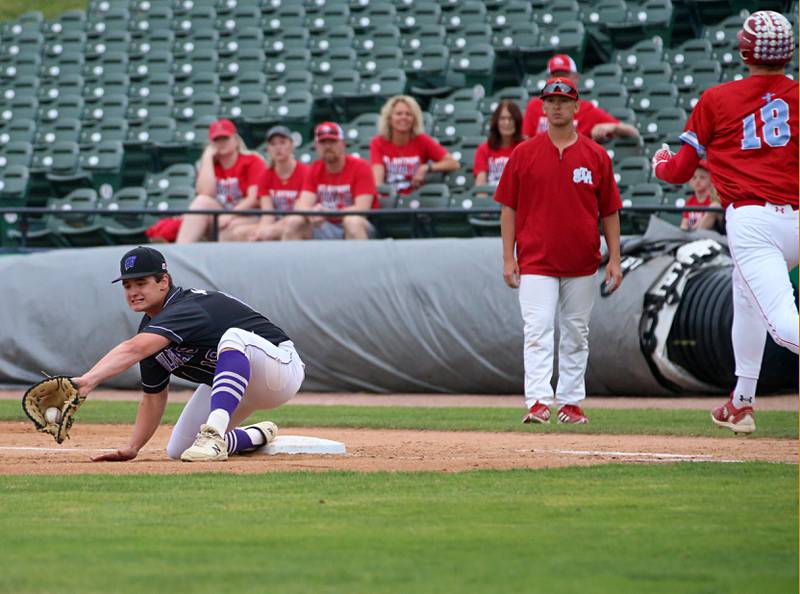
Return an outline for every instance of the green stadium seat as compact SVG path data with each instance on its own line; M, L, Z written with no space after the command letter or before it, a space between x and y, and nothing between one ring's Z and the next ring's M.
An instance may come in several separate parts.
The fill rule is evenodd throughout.
M302 71L309 70L309 65L311 61L311 54L309 49L289 49L273 60L269 60L265 67L265 73L272 78L279 78L292 71Z
M651 183L645 183L632 186L626 189L622 194L622 200L623 208L634 206L660 206L664 205L664 196L663 189L659 184ZM644 232L651 215L651 213L636 213L623 211L620 214L622 234L640 234Z
M179 121L190 121L197 117L208 116L217 117L220 111L221 105L221 101L216 92L203 91L195 93L179 104L175 105L173 112L173 117Z
M124 72L128 69L129 59L128 54L120 52L109 52L105 53L96 60L84 64L81 74L83 75L87 82L95 80L102 80L107 75L120 72Z
M22 142L33 143L36 130L36 125L32 118L19 118L0 122L0 147L10 142Z
M458 143L450 147L450 153L456 160L460 162L462 169L472 170L474 163L474 156L479 145L486 141L486 137L482 135L480 136L465 136L460 139Z
M84 87L85 83L83 77L79 74L72 74L68 75L63 75L57 78L47 79L42 80L38 90L37 97L41 107L45 105L52 105L56 103L60 97L69 96L83 96Z
M12 166L22 166L28 169L31 164L33 152L33 146L27 142L10 142L0 146L0 169Z
M65 54L80 54L84 53L87 41L86 34L82 31L69 31L56 38L46 41L41 49L42 55L46 58L57 58Z
M362 11L351 13L350 24L357 32L363 32L374 31L388 26L393 28L399 32L395 25L397 14L395 6L388 2L370 2Z
M131 38L127 52L133 61L144 58L151 52L168 52L172 53L174 48L179 50L174 53L180 53L179 48L176 48L176 39L173 30L161 30L157 31L153 31L145 38Z
M0 119L5 122L9 122L20 119L31 120L35 120L38 112L39 104L38 100L34 97L22 96L18 96L6 101L0 112Z
M125 118L131 125L146 122L152 118L165 117L171 117L175 107L175 102L171 95L163 93L156 93L130 101L126 113Z
M334 72L328 78L312 85L312 93L315 99L315 114L320 119L341 121L348 118L348 108L347 103L349 99L358 99L361 88L361 79L358 73L351 70L340 70Z
M603 84L595 87L594 92L595 99L601 108L605 110L621 107L628 107L629 103L629 95L627 89L623 86L611 84Z
M354 43L355 35L353 29L348 25L339 25L310 37L310 43L309 48L314 56L323 55L330 50L338 48L352 48Z
M47 122L43 122L38 125L34 139L34 143L37 147L51 144L55 142L78 142L80 137L82 126L81 122L76 118L57 118Z
M84 101L81 95L61 95L57 100L51 103L39 106L36 118L40 124L66 118L80 120L83 114L84 106Z
M313 139L295 148L295 155L297 160L305 164L309 164L317 158Z
M664 59L672 65L674 71L677 73L702 60L710 60L713 56L713 49L710 43L704 39L689 39L678 47L665 52Z
M168 6L156 4L151 4L146 12L139 14L134 14L130 20L128 28L132 35L143 37L148 36L152 31L169 30L174 18L172 9Z
M361 82L360 95L373 105L373 109L380 109L384 102L394 95L406 94L407 82L407 78L405 73L402 69L396 68L389 68L391 69L382 70L378 75ZM351 111L361 111L367 107L359 107L358 102L354 102Z
M346 70L355 68L356 60L356 51L349 47L344 48L340 47L330 50L320 55L312 57L309 64L309 68L314 75L316 80L317 75L325 76L331 76L333 72Z
M217 71L218 61L218 56L215 49L197 49L188 56L174 61L172 72L176 80L180 80L188 78L201 72L213 73Z
M490 2L486 1L484 3L490 11L487 15L487 21L495 31L502 31L507 29L516 25L521 25L532 22L533 18L533 11L530 2L522 0L511 0L503 4L502 9L491 10Z
M463 113L473 114L479 109L480 101L480 94L476 94L475 89L469 88L464 88L454 91L445 97L433 99L430 106L430 113L437 119L442 120L446 120L455 116L456 114Z
M468 27L474 25L487 25L487 13L486 8L483 2L472 0L466 0L454 8L443 15L442 22L449 33L459 35ZM488 39L483 42L488 42Z
M107 212L99 217L99 222L105 234L113 243L122 245L147 243L149 239L144 232L157 221L157 217L150 215L134 214L126 211L147 209L148 196L146 191L140 187L127 187L118 190L105 205Z
M262 25L265 35L282 30L286 30L290 28L303 28L307 30L306 23L306 10L302 5L290 3L281 3L277 10L269 14L268 18L264 19Z
M639 114L653 114L664 109L677 107L679 95L677 86L669 82L659 82L651 85L646 89L635 95L631 100L631 107Z
M690 5L693 10L695 18L705 25L712 25L717 23L721 20L731 15L732 9L731 0L691 0Z
M50 220L48 226L70 246L75 247L84 247L111 244L110 240L105 234L98 215L74 213L73 210L80 209L90 209L99 207L97 192L90 188L80 188L72 191L60 201L52 213L47 215Z
M52 223L53 219L49 215L37 216L27 216L21 215L17 217L12 217L12 221L6 221L6 242L10 245L29 247L40 247L45 248L64 247L68 245L64 239L54 232ZM58 198L50 198L42 203L54 211L62 201Z
M700 60L693 62L689 68L681 73L676 74L674 82L677 84L681 92L695 92L701 89L705 89L720 83L722 76L722 67L719 61L715 59L709 59L707 60Z
M171 188L183 187L193 190L195 186L196 169L193 165L186 163L175 164L162 171L155 173L149 173L146 177L143 183L143 187L147 194L151 198L161 195Z
M618 64L625 70L634 70L638 67L646 64L662 62L664 54L663 41L659 38L640 41L630 48L617 51L614 56L614 61Z
M266 56L280 56L284 52L294 50L305 50L309 48L310 44L310 35L307 29L303 26L297 27L289 27L273 32L265 33L265 41L263 47Z
M617 107L609 109L608 113L617 119L621 122L627 123L635 126L638 120L636 113L634 110L628 107Z
M629 92L633 94L645 91L656 84L672 81L673 73L671 66L665 62L640 65L636 68L626 72L623 81Z
M239 73L246 72L262 72L265 66L266 60L260 48L245 48L238 51L238 53L223 59L219 62L217 71L220 79L228 80L236 77Z
M39 76L42 62L41 56L37 53L30 53L28 54L19 54L9 61L0 66L0 78L12 81L18 77Z
M636 156L643 156L645 152L643 139L639 136L617 136L610 141L604 144L604 148L611 159L616 163L627 157Z
M12 82L4 84L0 84L0 109L8 101L17 97L32 97L41 102L48 100L48 97L40 97L41 84L39 78L35 76L23 76L17 78Z
M288 93L301 91L310 92L313 82L313 75L304 69L297 69L286 72L281 78L274 80L269 79L263 91L273 100L279 99Z
M293 91L287 93L277 104L273 104L271 109L273 114L274 123L281 123L293 130L299 132L304 139L310 136L313 128L312 124L314 120L313 113L314 102L313 97L310 92L302 91Z
M63 76L83 75L86 67L83 53L73 52L61 56L48 58L43 61L39 71L40 78L56 81Z
M554 0L538 11L534 11L534 20L541 26L552 27L556 27L561 24L571 22L580 22L580 5L574 0Z
M640 5L629 5L629 16L624 22L607 22L604 27L610 37L615 48L626 48L640 41L658 36L662 39L665 45L670 45L675 17L672 0L648 0Z
M152 143L150 149L155 158L156 168L170 167L175 164L182 164L188 162L194 162L199 159L207 142L209 125L218 118L211 116L202 116L189 121L176 122L173 140L160 140Z
M707 40L715 50L734 49L738 47L737 33L742 27L744 19L739 15L733 15L725 18L722 21L706 26L703 33L703 39Z
M237 3L229 13L220 16L218 12L215 28L223 37L228 37L234 40L238 39L241 31L249 27L256 27L261 31L262 23L262 14L258 6L252 4L242 3Z
M20 164L9 164L0 168L0 204L7 207L20 206L25 206L27 201L30 185L30 175L29 168Z
M379 113L365 113L342 125L347 144L357 144L368 145L373 137L377 135L380 118Z
M89 14L87 19L86 30L89 37L102 37L107 33L113 31L129 31L130 14L127 8L116 7L108 10L100 14Z
M435 23L420 26L411 31L404 32L401 38L400 46L404 53L417 51L423 47L445 45L446 41L446 31L444 26Z
M217 52L217 48L221 42L219 33L215 29L205 28L194 31L190 36L182 37L176 37L174 42L171 47L173 58L176 60L188 60L195 51L201 51L208 52L212 51Z
M663 108L651 117L650 121L642 124L642 135L646 143L654 145L664 142L674 146L679 144L679 136L684 130L688 117L685 111L681 108L677 107L671 108Z
M415 2L413 12L398 15L397 25L403 33L413 31L418 28L428 25L438 25L442 24L442 13L441 8L438 4L432 3L426 3L416 4Z
M614 177L621 191L625 191L630 186L647 183L650 181L651 162L646 156L629 156L618 161L614 168L615 170Z
M220 77L217 73L211 72L198 72L189 78L176 82L171 91L172 96L176 107L180 106L191 100L197 93L215 93L220 87Z
M190 38L195 36L199 31L214 30L217 16L216 11L213 7L199 5L195 5L190 14L180 19L173 20L171 27L176 37Z
M79 169L89 177L91 184L102 198L109 198L122 184L121 171L124 154L122 140L106 140L93 145L81 153L79 161Z
M317 12L307 15L306 25L313 36L318 33L323 33L330 29L341 26L349 26L350 16L350 10L348 4L337 4L326 4Z
M134 81L147 80L155 75L161 75L171 73L174 68L174 60L171 50L155 50L149 52L141 58L135 61L130 63L127 70L130 80Z
M3 35L2 51L0 55L9 57L13 59L26 54L33 54L40 55L45 45L45 38L39 29L22 29L18 35Z
M390 69L395 69L402 68L403 62L403 52L397 47L383 47L375 49L369 56L357 58L356 69L362 77L368 78Z
M131 88L131 84L126 73L122 72L120 73L107 73L103 79L89 82L85 82L82 95L86 104L92 104L100 100L107 95L120 95L127 96Z
M103 38L96 38L88 41L83 52L86 60L91 61L100 59L102 55L109 51L114 52L119 52L132 54L131 48L132 44L132 39L130 33L126 31L115 31L107 33Z
M472 229L472 235L479 236L500 236L500 205L493 198L496 187L492 185L473 186L467 194L454 198L450 207L476 210L481 209L490 209L495 212L484 214L467 213L467 221Z
M477 110L471 113L467 112L456 113L453 117L443 121L439 121L434 125L433 134L443 145L450 145L458 143L462 137L472 137L481 135L483 127L483 115Z
M480 104L480 108L485 117L489 119L501 101L506 100L512 101L516 103L523 115L530 99L530 95L528 91L525 87L507 87L496 92L492 95L483 99Z
M439 87L444 84L449 62L449 50L443 45L426 45L410 54L405 54L403 65L411 84L423 87Z
M174 141L176 132L176 124L174 119L170 117L155 117L134 125L130 125L128 135L124 143L123 177L122 186L139 185L147 172L162 169L154 159L157 143L170 143Z
M263 72L241 71L234 78L223 81L218 85L220 97L223 103L237 98L247 93L264 93L267 86L267 77Z
M86 13L82 10L69 10L61 13L57 19L43 23L42 31L47 38L57 38L63 34L68 32L75 31L83 32L86 27Z
M223 38L218 41L216 47L218 55L222 58L226 58L234 55L243 50L257 50L263 54L264 39L264 35L260 27L251 24L239 29L234 37Z
M445 181L449 188L452 194L462 194L466 192L475 185L475 181L472 171L472 164L462 164L462 169L449 173L445 175Z
M467 86L482 85L487 92L492 92L494 83L495 67L495 54L491 45L487 43L476 43L470 45L459 53L451 55L449 66L452 72L461 77L454 80L461 86ZM453 76L448 78L453 81Z
M127 138L129 126L126 120L115 118L109 118L97 122L90 127L84 126L81 130L79 140L79 144L82 148L97 144L104 141L115 141L124 142Z
M395 48L400 47L401 37L399 29L394 24L387 24L358 33L353 41L353 46L359 56L362 57L368 56L374 51L383 48Z

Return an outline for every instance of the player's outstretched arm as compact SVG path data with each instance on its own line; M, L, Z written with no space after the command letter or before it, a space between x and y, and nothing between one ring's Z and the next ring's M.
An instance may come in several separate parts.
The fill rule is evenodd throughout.
M104 381L126 370L143 359L165 348L171 341L163 336L150 333L141 333L121 343L115 347L102 358L86 373L72 379L79 389L81 395L86 396L98 385Z
M688 144L683 143L677 154L672 153L667 145L662 145L662 148L655 152L652 158L652 170L654 176L668 183L677 184L682 184L688 182L694 174L700 161L700 158L695 148Z
M140 403L132 434L128 445L113 452L94 457L92 461L125 461L134 459L153 435L158 427L162 418L168 398L168 387L162 391L154 394L145 393Z

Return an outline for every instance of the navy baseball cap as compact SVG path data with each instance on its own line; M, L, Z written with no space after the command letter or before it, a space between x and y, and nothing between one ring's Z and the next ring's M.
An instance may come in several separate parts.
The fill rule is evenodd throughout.
M140 246L127 252L122 258L120 262L120 276L111 282L114 283L118 282L122 280L142 278L167 272L167 266L164 256L158 251L152 248Z

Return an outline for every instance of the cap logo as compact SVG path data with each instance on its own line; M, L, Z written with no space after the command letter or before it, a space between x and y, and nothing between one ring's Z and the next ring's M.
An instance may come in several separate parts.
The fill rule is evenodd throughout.
M124 267L126 271L127 271L133 268L135 264L137 257L138 256L130 256L124 260Z

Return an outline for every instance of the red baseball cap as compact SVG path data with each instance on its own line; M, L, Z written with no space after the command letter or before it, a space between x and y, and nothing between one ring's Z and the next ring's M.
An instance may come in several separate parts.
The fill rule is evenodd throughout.
M703 159L701 159L698 164L697 167L705 170L710 172L710 169L707 160Z
M548 61L547 66L548 73L552 75L557 72L577 72L577 68L573 59L569 56L565 54L557 54Z
M227 119L221 119L212 123L209 127L208 138L212 141L219 137L227 136L229 137L235 135L237 131L235 124Z
M577 101L579 97L578 91L573 83L570 79L562 77L556 77L554 78L548 79L540 94L540 98L544 99L551 96L563 96Z
M342 128L337 124L333 122L323 122L316 127L315 132L315 140L318 141L326 139L344 140L344 134Z

